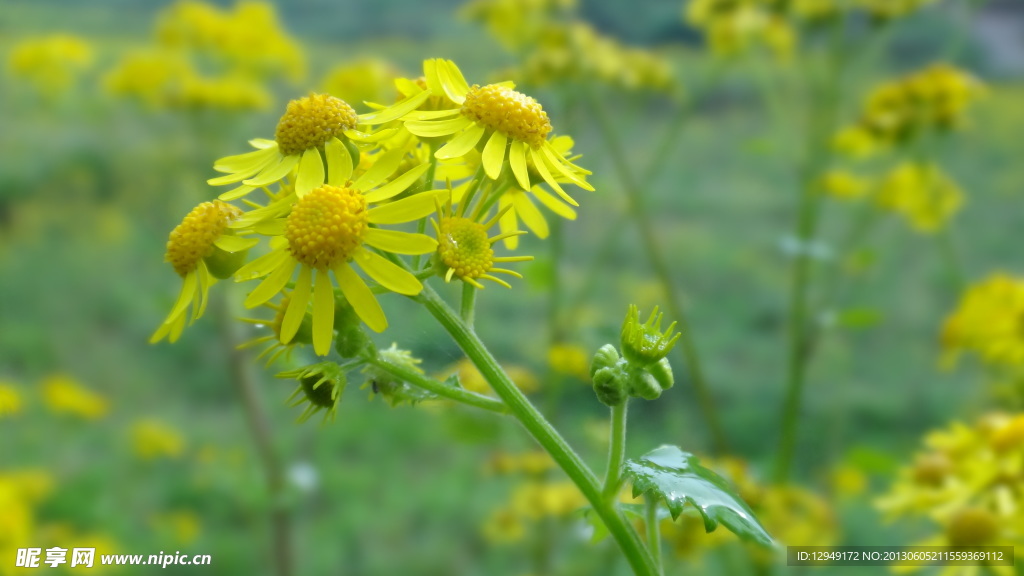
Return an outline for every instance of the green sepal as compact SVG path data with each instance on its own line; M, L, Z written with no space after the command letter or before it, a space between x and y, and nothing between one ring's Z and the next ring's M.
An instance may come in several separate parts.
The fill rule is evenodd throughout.
M232 278L236 271L240 269L246 262L248 250L243 250L235 252L228 252L216 246L214 246L211 254L203 259L211 275L220 280Z

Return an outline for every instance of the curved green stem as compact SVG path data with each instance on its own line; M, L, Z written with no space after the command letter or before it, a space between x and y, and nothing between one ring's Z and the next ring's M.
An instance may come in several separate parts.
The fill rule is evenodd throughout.
M621 470L625 460L625 449L627 428L628 398L620 404L611 408L611 421L609 451L609 456L603 490L604 497L608 501L615 501L621 482Z
M725 434L720 422L715 404L707 385L701 363L685 311L679 299L680 290L675 285L668 262L654 236L654 227L646 210L644 193L637 183L618 135L601 103L592 93L587 92L588 100L597 120L607 146L626 192L630 215L635 221L646 254L665 293L667 308L672 317L678 324L680 334L679 347L702 413L706 420L715 451L720 453L726 451L727 445Z
M368 363L397 377L411 384L438 395L463 404L498 413L508 413L508 408L499 400L460 388L449 386L430 378L415 370L389 362L377 356L366 359Z
M475 310L476 288L467 282L463 282L461 299L460 316L463 322L468 326L472 327L474 323Z
M509 411L544 449L577 486L609 530L638 576L657 576L657 568L635 530L615 504L607 502L603 499L598 481L582 460L513 383L472 329L445 303L431 287L425 285L423 291L413 299L423 304L452 337L504 402Z
M660 525L657 515L658 505L658 500L651 495L645 495L645 521L648 547L654 559L659 574L663 574L662 567L661 548Z

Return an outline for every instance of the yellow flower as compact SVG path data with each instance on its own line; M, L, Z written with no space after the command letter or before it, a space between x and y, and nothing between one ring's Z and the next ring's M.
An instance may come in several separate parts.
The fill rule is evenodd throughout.
M396 169L402 153L387 153L353 182L349 180L353 167L334 153L345 146L327 144L328 181L303 194L298 187L294 192L257 211L274 217L256 216L253 230L271 237L271 252L242 267L235 276L237 282L266 277L246 298L245 305L250 308L262 305L282 291L298 269L298 278L289 299L280 330L280 342L287 345L299 330L311 299L313 308L312 339L315 352L323 356L329 352L333 334L335 305L334 282L360 318L372 329L379 332L387 328L387 320L375 296L354 268L354 263L387 290L406 295L417 295L423 286L415 276L367 247L396 254L423 254L433 252L438 243L428 236L370 226L398 224L422 218L434 210L439 193L417 193L400 200L387 202L415 184L427 169L426 165L418 166L387 183L382 182ZM320 163L319 153L313 148L316 164ZM249 225L250 220L242 220L241 225Z
M447 96L453 107L444 110L411 112L406 115L405 129L422 138L453 136L435 155L439 160L463 157L485 140L481 158L485 173L491 180L498 180L507 165L516 181L525 191L532 188L529 168L533 167L542 179L564 200L574 206L579 205L562 188L558 180L565 179L586 190L594 190L584 179L589 172L573 164L547 139L553 128L546 113L536 100L517 91L508 83L469 86L456 64L451 61L437 59L424 61L424 74L429 93Z
M482 530L484 538L490 542L500 544L510 543L520 541L525 536L526 525L524 519L514 510L508 507L504 507L496 510L490 515Z
M71 378L65 375L54 375L45 379L42 383L44 404L53 412L58 414L65 413L91 420L100 419L108 413L108 402L102 397L82 386Z
M492 455L485 468L490 474L505 475L520 473L530 476L539 476L554 468L555 464L550 455L545 451L537 450L517 454L502 452L497 452Z
M357 130L361 122L368 122L371 115L359 116L344 100L324 94L313 94L288 103L285 113L278 122L274 140L258 139L249 141L257 150L217 160L213 169L226 175L207 180L208 184L215 186L241 183L243 185L220 195L221 200L228 201L244 197L254 190L279 182L294 172L294 189L300 197L324 184L327 172L333 164L337 173L351 174L355 149L349 149L350 141L365 143L375 142L392 135L396 130L384 130L372 135ZM380 112L371 116L380 117Z
M170 535L175 543L182 545L189 545L195 541L201 530L201 524L200 519L194 512L186 510L179 510L153 516L150 521L154 528L163 533Z
M151 344L158 342L166 337L173 343L179 338L189 316L186 312L191 305L191 322L201 317L207 305L209 288L218 278L227 278L237 269L246 253L258 241L237 236L227 225L242 214L241 210L222 201L203 202L191 211L177 227L170 232L165 258L183 280L182 287L177 300L166 318L150 339Z
M511 497L510 507L519 517L531 520L538 520L545 517L564 517L578 510L586 504L586 500L577 487L570 481L549 482L533 481L528 481L520 484L515 488Z
M824 192L833 197L840 200L853 200L861 198L867 194L871 187L872 183L868 180L850 172L841 170L831 170L823 175L819 183L820 189Z
M54 97L70 89L80 73L89 67L93 59L93 51L91 46L80 38L65 34L54 34L48 36L26 39L13 47L8 60L8 70L13 77L23 79L32 84L35 89L46 97Z
M967 289L958 307L946 321L942 333L942 344L947 353L954 354L962 350L975 353L985 362L995 366L1018 367L1024 365L1024 333L1021 328L1024 317L1024 281L1002 273L997 273Z
M10 415L16 414L21 411L22 406L22 402L20 394L17 388L12 384L0 381L0 418Z
M862 494L866 489L868 480L863 471L856 467L847 464L836 467L831 473L831 483L834 490L838 495L847 497Z
M184 440L178 431L169 425L154 419L144 419L134 423L131 429L134 452L142 460L152 460L166 458L174 459L180 457L184 449Z
M896 167L881 182L877 200L880 207L894 212L906 218L914 229L920 232L929 233L940 229L959 209L963 202L963 196L956 184L935 165L906 162Z
M513 231L490 237L487 232L503 215L502 211L485 223L463 216L466 204L460 204L458 212L454 212L450 199L444 207L437 206L437 220L432 222L438 239L437 260L445 271L444 278L448 283L454 276L478 289L485 288L478 280L488 280L509 288L510 284L494 276L495 273L505 274L518 278L523 278L520 274L511 270L494 267L495 263L523 262L533 260L533 256L517 256L495 257L492 245L500 240L525 233L520 231Z
M879 150L882 144L869 130L859 125L855 125L843 129L837 133L832 142L832 146L838 151L850 157L859 159L869 157Z
M548 359L549 365L554 372L574 377L585 382L590 381L590 355L584 347L567 343L555 343L548 349Z
M484 23L490 33L509 50L516 51L533 43L542 29L549 25L552 16L559 10L567 10L575 7L578 0L473 0L462 7L461 16Z
M853 5L873 17L882 20L894 19L905 16L922 7L935 2L935 0L853 0Z

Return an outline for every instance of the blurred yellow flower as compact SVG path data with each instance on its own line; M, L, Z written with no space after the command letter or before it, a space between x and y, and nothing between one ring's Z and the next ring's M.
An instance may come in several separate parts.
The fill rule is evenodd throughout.
M907 162L898 166L883 178L876 199L879 206L905 217L913 229L923 233L931 233L941 229L960 208L963 203L963 194L958 186L934 164L928 164Z
M830 484L835 493L841 496L846 497L855 496L863 493L867 489L868 479L864 472L860 469L854 466L847 464L843 464L833 469L830 475Z
M832 197L841 200L853 200L862 198L868 193L872 185L871 181L845 170L832 170L825 173L821 178L819 182L819 186L822 191Z
M786 60L793 55L797 42L797 31L792 23L767 2L724 0L693 0L686 4L683 15L686 22L703 31L713 54L720 57L735 57L762 46L767 48L777 59Z
M570 10L578 4L577 0L472 0L463 7L460 14L464 18L483 23L488 30L506 49L517 52L532 45L540 31L549 25L558 12Z
M134 453L141 459L148 460L166 458L175 459L183 454L185 442L180 433L172 427L160 421L153 419L144 419L136 422L132 425L131 432Z
M585 382L590 382L590 355L584 347L578 345L566 343L555 343L548 349L548 361L551 368L555 373L571 376Z
M482 394L493 394L492 390L482 375L469 359L464 358L442 372L442 379L452 374L457 374L462 387L470 391ZM503 365L505 372L521 391L528 394L536 391L539 387L539 381L531 371L524 367L516 365Z
M188 510L179 510L156 515L151 518L151 523L156 530L171 537L176 544L187 546L195 541L201 530L201 521L196 513Z
M936 0L853 0L853 6L858 9L863 11L872 17L881 20L885 20L897 18L905 16L927 5L935 3Z
M69 90L80 74L93 63L93 49L85 40L71 35L63 34L55 34L47 36L25 39L12 48L8 61L8 70L12 77L26 81L45 97L51 98Z
M18 389L11 383L0 381L0 418L20 412L22 407L22 400Z
M526 532L526 523L523 518L512 509L507 507L503 507L493 511L484 525L482 529L483 536L487 541L498 544L512 543L522 540Z
M540 450L518 453L497 452L491 456L485 467L486 472L499 475L507 475L519 473L530 476L539 476L555 467L554 461L547 452Z
M69 414L86 419L93 420L104 417L109 409L107 400L81 385L69 376L58 374L46 378L42 383L44 404L53 412L59 414Z
M988 278L969 287L963 296L957 309L946 319L940 339L948 359L951 362L960 351L969 351L975 353L985 362L994 366L1015 367L1024 366L1024 332L1020 329L1024 315L1024 280L1001 273L995 273Z
M531 520L537 520L544 517L565 517L586 505L587 501L577 487L570 481L545 482L537 481L528 481L520 484L512 492L510 506L520 517Z

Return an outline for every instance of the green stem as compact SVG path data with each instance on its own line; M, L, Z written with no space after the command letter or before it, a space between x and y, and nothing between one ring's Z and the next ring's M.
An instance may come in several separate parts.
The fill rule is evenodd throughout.
M460 316L462 320L467 326L472 327L474 323L475 310L476 288L467 282L463 282L461 299Z
M679 346L693 388L708 426L714 450L720 453L727 451L727 443L714 401L706 383L700 359L684 309L679 299L680 290L675 285L668 262L655 238L653 225L646 210L644 192L637 184L620 140L604 107L592 93L588 92L587 96L624 188L629 206L629 215L634 219L646 254L665 294L668 311L677 323L681 334Z
M659 574L663 573L662 566L660 524L657 516L658 500L652 495L648 494L644 496L645 504L645 519L648 548L655 562Z
M450 386L427 377L418 371L402 366L388 362L378 356L367 359L370 364L395 376L411 384L438 395L463 404L498 413L508 413L507 407L499 400L460 388Z
M459 317L438 295L431 287L425 285L423 291L414 298L424 306L447 331L504 402L510 412L545 450L577 486L606 526L622 550L637 576L655 576L658 570L635 530L617 506L604 500L597 479L580 458L515 385L503 370L470 326L466 325Z
M627 427L628 398L620 404L611 408L611 422L609 448L609 455L603 491L606 501L614 502L621 483L621 472L625 459L625 454Z

